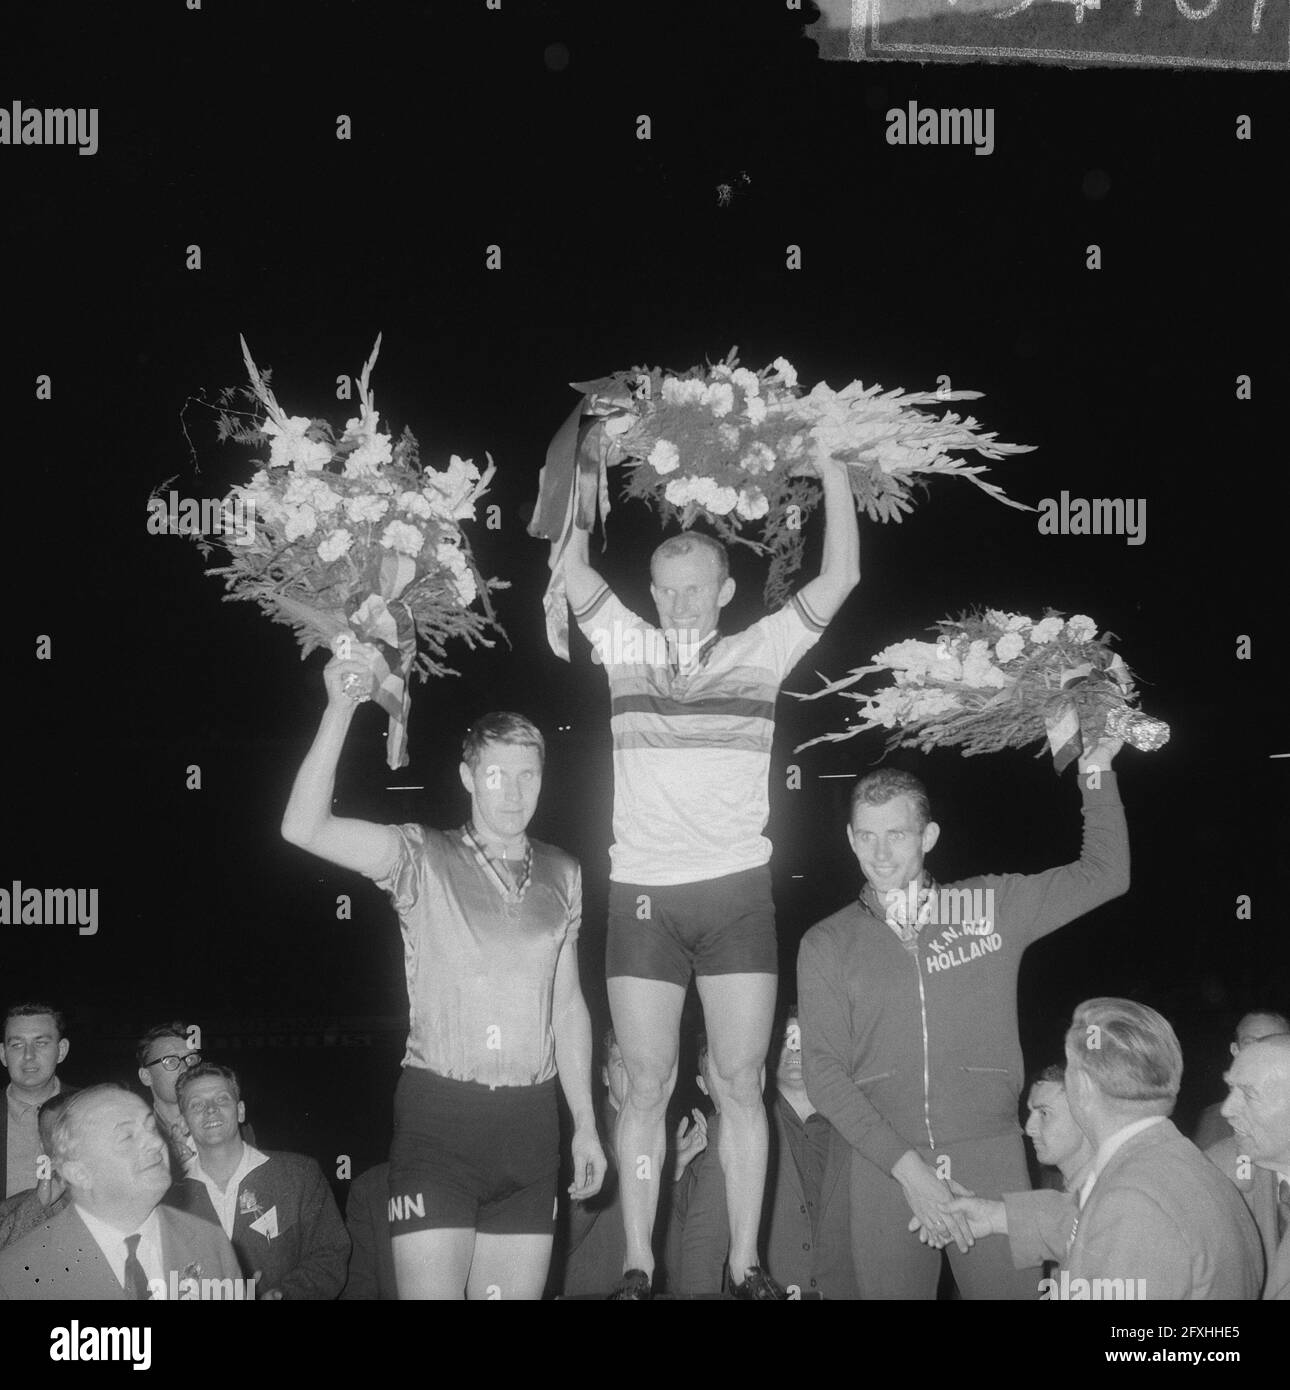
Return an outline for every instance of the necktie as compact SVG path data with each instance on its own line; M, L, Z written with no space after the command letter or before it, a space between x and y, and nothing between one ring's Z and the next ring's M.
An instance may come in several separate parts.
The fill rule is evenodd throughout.
M147 1276L137 1255L137 1249L142 1234L136 1233L124 1238L127 1254L124 1270L124 1286L127 1294L132 1300L145 1301L151 1298Z

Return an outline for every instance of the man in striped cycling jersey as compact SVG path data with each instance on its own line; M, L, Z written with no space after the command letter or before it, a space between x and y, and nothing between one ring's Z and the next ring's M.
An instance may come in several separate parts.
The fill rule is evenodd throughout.
M712 1077L723 1117L719 1154L726 1177L730 1226L730 1286L737 1299L770 1300L786 1296L760 1268L757 1244L767 1157L767 1120L762 1094L777 988L777 952L769 870L768 779L776 697L782 681L813 644L859 580L858 523L846 466L823 458L816 463L824 494L825 530L822 571L777 612L734 635L719 634L717 620L735 591L723 545L690 531L663 542L651 559L651 593L660 619L657 629L626 608L588 562L588 531L577 526L561 558L570 607L610 680L615 780L607 961L609 1003L629 1082L615 1133L627 1245L623 1280L609 1297L630 1302L649 1299L654 1262L650 1242L665 1148L665 1112L676 1078L681 1010L691 973L695 973L711 1050Z

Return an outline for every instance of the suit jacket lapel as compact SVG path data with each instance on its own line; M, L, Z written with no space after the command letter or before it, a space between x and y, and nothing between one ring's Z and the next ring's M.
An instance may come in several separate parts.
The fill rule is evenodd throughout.
M62 1295L79 1299L112 1300L124 1301L127 1297L124 1288L114 1275L99 1246L73 1204L69 1202L64 1213L66 1219L59 1232L58 1253L71 1266L73 1254L79 1262L82 1277L91 1287Z

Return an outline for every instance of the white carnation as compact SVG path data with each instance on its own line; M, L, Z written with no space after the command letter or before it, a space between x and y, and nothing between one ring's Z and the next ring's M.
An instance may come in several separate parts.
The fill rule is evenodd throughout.
M432 514L432 508L427 498L418 492L404 491L399 496L397 500L398 508L427 520Z
M305 432L312 422L306 417L284 417L283 424L267 419L261 427L271 440L270 467L292 464L298 471L318 471L330 461L332 449L325 443L307 438Z
M703 394L703 402L711 411L714 417L721 418L730 413L734 406L734 395L732 387L726 382L717 382L705 388Z
M703 503L709 511L717 515L725 515L734 509L738 502L739 494L731 487L714 485L710 493Z
M797 372L793 365L782 356L776 358L772 364L773 368L778 372L781 379L787 387L792 388L797 385Z
M1024 639L1018 631L1008 631L997 642L995 648L995 654L998 660L1005 663L1020 655L1025 645Z
M327 563L335 561L348 553L352 543L352 535L348 530L342 528L329 533L318 546L318 554L320 559Z
M344 504L345 515L351 523L373 522L377 521L386 514L389 504L386 499L368 494L348 498Z
M740 460L741 465L750 473L764 472L768 473L772 471L776 462L776 457L772 448L763 442L759 441L752 444L748 452L744 454Z
M748 397L758 396L760 391L760 381L755 373L745 368L738 368L732 374L731 379L734 385L739 386Z
M387 525L379 541L383 548L395 550L399 553L414 557L420 553L425 543L425 536L419 529L407 523L395 520Z
M1031 642L1037 645L1044 645L1053 641L1063 630L1063 620L1057 616L1051 616L1042 620L1033 627L1029 635Z
M745 488L740 491L736 508L739 515L748 520L754 520L766 515L769 509L769 502L762 490L755 488Z
M312 535L317 525L317 514L309 504L286 508L285 538L289 542L304 538Z
M1094 620L1086 615L1078 614L1073 616L1066 622L1065 627L1067 635L1077 642L1086 642L1091 641L1097 636L1097 626Z
M648 463L660 474L672 473L679 466L680 456L676 446L668 440L660 438L654 445L648 457Z

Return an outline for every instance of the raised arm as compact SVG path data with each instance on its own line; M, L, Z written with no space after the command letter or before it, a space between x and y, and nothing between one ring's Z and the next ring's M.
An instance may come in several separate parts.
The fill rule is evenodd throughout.
M357 705L341 688L346 676L352 674L364 682L370 680L371 670L363 660L334 658L323 671L328 700L317 735L296 776L281 828L283 837L292 844L343 867L377 878L393 866L398 850L397 836L390 826L359 820L334 817L331 812L337 763Z
M575 524L563 552L562 564L568 600L575 612L585 605L604 581L590 563L589 554L590 525L594 524L595 511L595 492L598 485L598 475L585 469L579 476L579 501L575 511ZM550 562L553 568L560 554L558 541L552 545Z
M986 881L998 885L996 912L1001 919L1015 924L1021 939L1028 944L1128 891L1130 883L1130 850L1125 815L1112 762L1121 746L1118 740L1105 740L1080 758L1078 781L1082 797L1083 841L1079 860L1032 875L1003 875Z
M823 556L820 574L799 591L801 598L814 616L825 624L832 619L860 580L859 534L856 507L849 480L847 466L829 458L819 458L816 464L824 495L825 526Z

